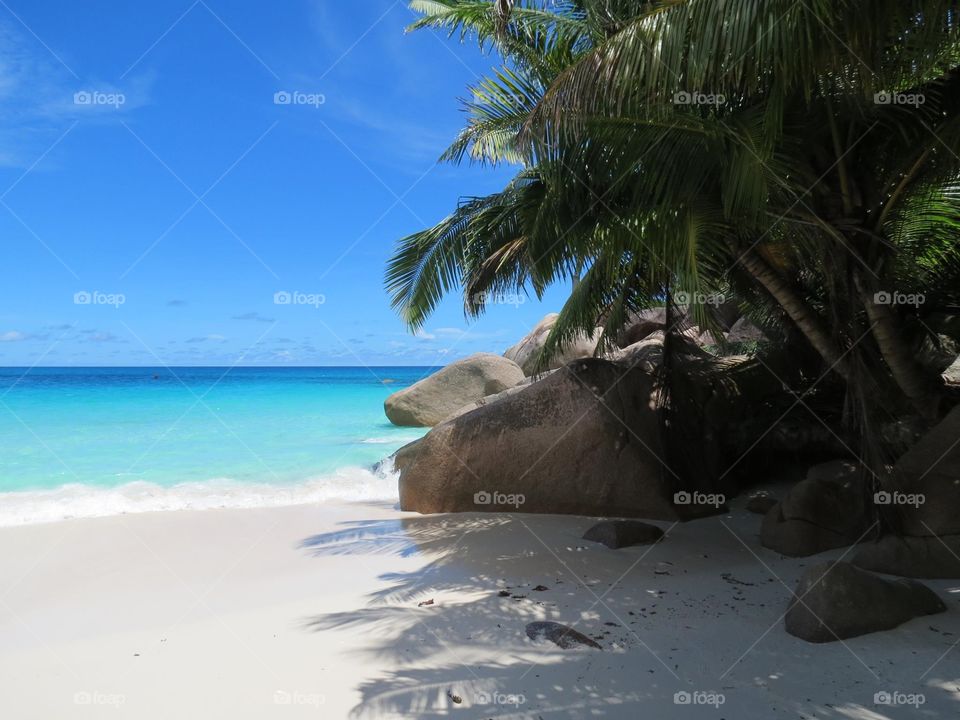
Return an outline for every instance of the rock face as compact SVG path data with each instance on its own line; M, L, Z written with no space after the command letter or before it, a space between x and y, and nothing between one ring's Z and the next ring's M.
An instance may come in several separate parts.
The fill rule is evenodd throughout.
M532 640L536 641L549 640L564 649L570 649L578 647L588 647L596 649L602 649L598 643L574 629L562 624L546 621L548 622L531 622L526 627L526 634Z
M451 364L432 375L388 397L384 404L385 413L393 424L401 426L426 427L436 425L465 405L517 385L524 380L524 374L517 364L505 358L487 353L479 353Z
M611 520L598 523L587 530L583 537L584 540L601 543L612 549L617 549L630 546L651 544L660 540L665 535L659 527L639 521L625 520Z
M860 549L853 561L857 566L880 572L911 577L942 578L960 578L960 452L960 407L956 407L940 424L920 438L896 463L892 474L874 500L888 520L892 522L900 536L890 535Z
M844 562L819 564L807 570L799 582L785 618L786 631L790 634L812 643L824 643L894 628L916 617L945 612L946 606L934 592L920 583L904 580L886 580Z
M899 459L894 468L891 486L905 496L923 497L923 501L918 503L895 504L891 507L897 512L903 534L914 536L934 536L960 535L960 436L960 405L949 413L946 418Z
M537 360L551 330L560 316L554 312L546 316L519 342L507 350L503 356L519 365L527 377L537 372ZM596 349L601 333L599 328L592 337L584 337L576 340L565 347L553 358L545 369L550 370L562 367L574 360L583 358L592 357Z
M400 472L400 503L403 510L425 513L480 511L510 511L616 517L643 517L668 520L679 519L669 475L661 461L658 418L650 405L651 379L639 370L627 370L607 361L593 358L576 362L510 396L467 413L435 427L410 450L401 451L405 459L394 461Z
M664 308L656 308L642 311L630 317L617 339L619 347L624 348L644 340L656 332L663 332L666 327L666 312Z
M770 509L764 518L761 530L761 543L766 547L791 557L804 557L835 548L848 546L858 541L868 528L865 518L865 489L860 478L848 471L851 466L831 463L826 466L834 468L832 477L823 465L812 468L807 478L794 486L782 502Z
M744 317L736 321L730 329L727 335L728 342L750 342L761 341L766 339L761 330Z
M446 420L452 419L483 406L492 404L521 391L534 382L539 380L557 371L552 370L546 372L541 376L524 378L526 379L516 386L492 395L487 396L460 408L449 416Z
M943 372L943 378L946 384L952 386L960 386L960 357L959 357Z
M851 561L855 566L868 570L906 577L952 579L960 578L960 536L955 535L942 538L930 537L899 537L890 535L882 538L878 542L861 545Z

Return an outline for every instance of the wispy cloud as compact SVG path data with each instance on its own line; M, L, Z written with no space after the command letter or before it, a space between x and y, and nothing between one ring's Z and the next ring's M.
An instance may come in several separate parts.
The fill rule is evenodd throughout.
M239 315L235 315L230 319L242 321L252 321L268 323L276 322L273 318L265 317L256 312L250 312Z
M221 343L227 340L225 336L218 334L209 334L211 335L192 337L185 341L186 342L192 344L210 342Z

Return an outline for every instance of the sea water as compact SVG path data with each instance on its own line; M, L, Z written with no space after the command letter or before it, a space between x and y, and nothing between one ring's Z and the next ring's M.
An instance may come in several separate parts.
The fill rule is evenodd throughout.
M331 500L397 500L396 478L385 459L401 446L422 436L425 430L393 427L382 413L386 396L432 373L423 367L325 368L136 368L0 368L0 526L53 521L67 518L174 509L280 505Z

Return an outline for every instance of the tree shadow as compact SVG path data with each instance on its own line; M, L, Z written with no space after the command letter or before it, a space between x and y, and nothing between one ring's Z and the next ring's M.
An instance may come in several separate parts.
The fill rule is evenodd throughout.
M594 519L580 517L481 513L355 521L303 541L301 547L317 556L349 555L361 563L374 554L396 558L397 568L378 576L384 587L369 594L362 608L307 617L302 626L310 632L349 631L369 638L351 659L361 666L387 666L389 670L373 672L357 688L361 696L350 717L481 718L696 718L705 717L900 720L906 708L879 708L869 705L876 690L899 685L877 685L844 647L814 647L784 636L777 620L789 597L753 553L720 523L733 523L744 542L756 547L756 519L740 516L708 519L673 527L659 523L668 534L660 544L614 551L581 538ZM550 620L570 625L598 642L603 649L564 649L526 637L527 622ZM725 704L717 708L674 704L678 691L726 692ZM755 547L792 587L807 561L774 558L773 554ZM886 637L873 634L853 645L872 665L885 657ZM719 681L720 674L770 625L775 629L731 676ZM949 717L957 700L931 693L923 717ZM923 643L924 622L905 629L907 643L897 640L900 654L908 653L911 638ZM842 676L837 687L821 688L838 666L857 681L854 694ZM790 698L794 691L806 687L816 699ZM945 637L942 647L926 648L937 656L950 644ZM776 593L760 595L767 586Z
M394 571L380 575L387 587L370 594L366 608L309 617L303 627L315 632L339 628L368 633L382 640L357 658L386 660L394 671L361 684L362 702L352 710L352 717L447 717L453 709L462 717L606 717L633 716L625 707L644 700L636 684L610 674L613 668L622 667L625 648L634 643L627 632L594 598L583 608L583 582L600 596L609 585L585 574L582 561L573 572L563 567L574 562L539 540L546 535L557 541L556 518L483 513L350 522L341 530L307 538L301 546L319 556L387 554L401 559L419 557L428 561L411 571ZM571 625L599 642L605 650L577 649L563 650L549 643L535 643L524 633L527 622L551 620ZM564 518L559 552L575 556L594 551L596 546L579 538L592 521L586 518ZM621 573L637 559L635 554L623 556ZM607 676L607 681L595 684L584 679ZM643 598L623 598L631 604Z

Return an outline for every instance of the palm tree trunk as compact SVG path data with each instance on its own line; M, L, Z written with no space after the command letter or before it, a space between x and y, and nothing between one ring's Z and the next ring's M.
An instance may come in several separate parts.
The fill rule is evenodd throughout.
M781 276L774 270L757 254L751 250L741 255L738 261L749 274L763 286L790 317L828 366L845 380L850 381L849 366L840 349L830 336L817 314Z
M858 273L854 280L872 329L872 333L895 382L923 419L930 421L937 419L940 399L933 385L927 377L904 342L902 334L899 330L897 318L890 305L877 303L874 294L867 289Z

